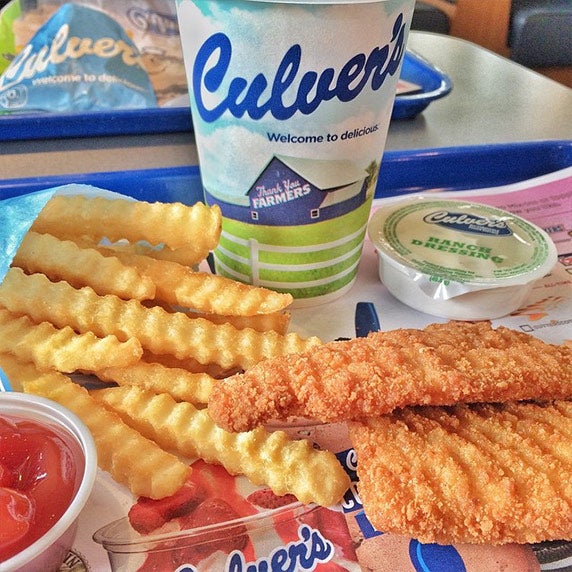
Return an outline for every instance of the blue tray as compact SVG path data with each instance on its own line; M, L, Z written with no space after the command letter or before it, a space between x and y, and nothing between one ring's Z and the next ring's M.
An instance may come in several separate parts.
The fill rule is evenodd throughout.
M58 138L106 136L136 134L187 132L192 131L192 121L189 107L164 108L128 109L82 113L42 113L38 112L7 114L0 115L0 141L28 140ZM422 92L412 95L401 95L396 98L392 116L395 119L409 118L421 112L431 101L448 93L451 88L451 83L447 76L413 53L406 52L403 63L401 77L421 86Z
M392 113L392 120L411 119L420 113L433 101L449 94L453 87L451 79L443 72L418 55L412 52L406 52L401 71L400 78L421 86L421 91L416 93L397 95Z
M401 196L409 193L442 190L455 191L503 185L521 181L572 166L572 140L563 140L429 149L401 151L388 151L384 154L375 197ZM70 183L88 184L148 201L179 201L190 205L202 199L203 195L198 166L186 166L155 169L63 175L47 177L0 180L0 199L7 198Z
M0 141L8 141L103 136L182 132L192 131L192 123L190 109L185 107L171 108L125 109L109 111L97 111L86 113L42 113L38 112L0 115Z

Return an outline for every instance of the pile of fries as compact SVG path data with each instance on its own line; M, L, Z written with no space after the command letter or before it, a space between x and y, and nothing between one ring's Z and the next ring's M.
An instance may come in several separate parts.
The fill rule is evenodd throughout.
M269 433L264 429L232 434L218 427L210 418L204 404L223 378L273 356L302 351L321 343L319 339L288 332L291 296L196 270L217 244L221 233L221 210L201 203L191 206L175 203L151 203L114 198L56 195L48 202L25 237L0 287L0 365L18 389L53 399L76 413L89 426L96 443L100 467L137 495L160 499L173 494L185 483L191 469L188 461L198 457L222 465L232 474L245 474L254 484L270 486L276 495L292 493L301 501L329 506L339 501L349 484L348 477L332 452L315 450L307 441L292 441L282 432ZM78 381L77 373L94 376L109 386L91 391Z

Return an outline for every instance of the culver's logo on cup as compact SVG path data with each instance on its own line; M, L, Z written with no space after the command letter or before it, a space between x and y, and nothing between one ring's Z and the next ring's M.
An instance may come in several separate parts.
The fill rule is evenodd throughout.
M369 54L358 53L351 57L339 70L329 67L319 70L311 69L300 75L303 52L301 45L297 43L292 45L283 56L271 78L259 73L250 80L240 76L232 77L217 103L209 105L203 95L218 94L232 63L232 40L222 32L214 34L206 40L199 50L192 68L192 85L197 109L204 122L217 121L226 111L238 119L246 114L255 121L270 113L276 120L288 120L297 113L310 115L324 102L335 99L346 103L356 98L368 84L373 92L380 89L388 75L394 76L399 68L404 48L405 26L401 13L394 22L391 44L375 46ZM290 90L295 90L293 101L286 102L287 95Z
M178 17L189 87L195 134L206 202L220 205L223 215L223 234L215 255L216 272L250 283L291 292L297 301L322 301L341 295L354 282L390 118L413 6L413 0L302 2L261 2L257 0L178 0Z

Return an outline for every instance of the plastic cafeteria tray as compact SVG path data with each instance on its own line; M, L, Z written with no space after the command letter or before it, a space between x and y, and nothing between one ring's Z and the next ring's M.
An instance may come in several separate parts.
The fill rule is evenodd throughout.
M407 52L404 58L400 75L401 79L411 82L420 86L421 90L416 93L397 95L392 112L392 120L411 119L420 113L433 101L449 94L453 87L451 79L443 72L415 53Z
M424 192L438 190L463 190L497 186L521 181L572 166L572 140L563 140L430 149L403 151L387 151L383 158L376 193L378 197L397 196L415 192ZM202 188L198 166L189 166L129 171L66 175L38 178L0 180L0 199L7 198L62 185L73 183L87 184L148 201L179 201L190 205L202 199Z
M0 114L0 141L28 140L52 138L86 137L137 134L183 132L192 132L192 121L189 107L184 106L138 109L121 109L112 111L49 113L36 112L7 114ZM398 96L395 101L392 118L397 119L410 118L419 113L432 101L449 93L452 85L448 77L419 56L410 52L406 52L400 77L417 84L421 87L421 91L415 94Z

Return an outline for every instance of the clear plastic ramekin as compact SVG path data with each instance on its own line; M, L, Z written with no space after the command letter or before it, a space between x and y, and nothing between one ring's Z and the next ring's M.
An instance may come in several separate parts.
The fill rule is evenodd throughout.
M78 445L76 463L83 475L78 480L77 489L71 503L59 520L41 537L19 553L0 564L1 572L44 572L58 569L62 563L74 540L77 526L77 520L91 493L97 473L97 453L91 433L78 417L60 404L44 398L16 392L0 392L0 416L8 416L16 419L29 420L65 434Z

